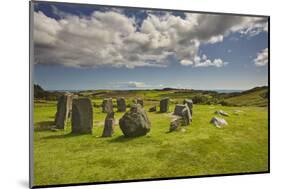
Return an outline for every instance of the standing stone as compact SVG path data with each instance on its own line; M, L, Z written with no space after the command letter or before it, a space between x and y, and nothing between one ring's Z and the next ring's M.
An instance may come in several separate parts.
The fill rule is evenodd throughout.
M58 99L57 107L57 111L55 117L55 124L57 129L64 129L66 125L68 117L70 116L72 107L72 95L70 94L66 94L62 96Z
M107 98L109 99L104 99L102 105L102 112L104 113L108 113L113 112L113 103L111 98Z
M80 99L74 99L72 103L72 114L71 121L72 129L72 133L81 134L90 134L92 133L93 121L93 110L91 102L92 101L88 98L82 98Z
M149 112L156 112L157 110L156 106L156 105L149 108Z
M120 112L125 112L126 110L126 103L125 98L121 97L123 98L117 98L117 111Z
M68 104L69 110L68 118L71 118L72 112L72 105L73 99L77 99L78 97L78 95L71 95L70 98L70 100Z
M192 116L190 110L188 106L186 106L182 111L183 125L186 126L190 125L190 124L192 120Z
M170 124L170 127L169 132L175 131L176 130L180 127L181 119L179 118L172 120Z
M143 108L144 104L143 99L138 98L137 100L137 104L140 104Z
M183 104L187 104L190 110L191 116L193 113L193 101L190 99L184 99Z
M114 131L114 112L109 112L111 113L108 113L105 119L104 125L104 129L103 132L102 137L111 137L113 135Z
M169 103L170 99L169 98L165 98L161 100L160 103L160 112L164 113L162 112L168 112L169 110Z
M123 116L119 121L120 128L125 136L128 137L133 137L145 135L150 131L151 125L151 124L145 111L141 106L140 104L134 104L130 109L130 111L126 112Z
M174 115L182 116L183 114L182 113L184 112L182 112L184 108L189 107L187 105L177 104L176 105L174 111Z

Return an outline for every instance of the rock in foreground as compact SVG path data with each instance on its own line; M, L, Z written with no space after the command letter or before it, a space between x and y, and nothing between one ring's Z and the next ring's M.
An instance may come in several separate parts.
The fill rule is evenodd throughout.
M151 124L145 111L140 104L133 104L129 111L125 113L121 119L119 121L120 128L125 136L128 137L133 137L145 135L150 131L151 125Z
M223 118L213 117L210 122L211 123L217 127L220 128L225 125L227 125L229 124L225 121L227 120L221 119Z

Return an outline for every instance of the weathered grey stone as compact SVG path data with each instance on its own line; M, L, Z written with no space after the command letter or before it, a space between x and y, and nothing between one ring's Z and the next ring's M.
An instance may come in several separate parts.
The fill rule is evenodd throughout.
M187 126L190 125L190 124L192 120L192 116L190 112L190 110L188 106L186 106L182 111L183 125L183 126Z
M141 106L140 104L133 104L129 111L125 113L121 119L119 121L120 128L125 136L128 137L133 137L145 135L150 131L151 125L151 124L147 115L145 111Z
M72 114L71 121L72 129L72 133L81 134L90 134L92 133L93 121L93 110L91 102L92 101L88 98L82 98L80 99L73 99L72 108Z
M121 97L123 98L117 98L117 111L120 112L125 112L126 110L126 103L125 98Z
M156 104L155 106L153 106L149 108L149 112L156 112L157 110Z
M230 115L222 110L217 110L219 111L215 111L215 115L216 114L224 116L228 116L227 117Z
M139 104L143 107L144 106L144 102L143 99L138 98L137 100L137 104Z
M69 104L67 105L69 105L69 109L68 118L71 118L72 112L72 105L73 99L77 99L78 97L78 95L71 95Z
M114 131L114 112L109 112L111 113L108 113L105 119L104 125L104 129L103 132L102 137L111 137L113 135Z
M189 108L191 115L193 114L193 101L190 99L184 99L183 104L187 104Z
M221 119L223 118L213 117L210 122L211 123L215 125L216 127L220 128L225 125L227 125L229 124L225 121L227 120Z
M102 112L104 113L108 113L113 112L113 103L111 98L106 98L108 99L104 99L102 105Z
M64 129L66 125L68 117L70 116L72 108L72 101L73 95L71 94L65 94L58 99L57 107L57 111L55 117L55 124L57 129Z
M184 108L189 107L187 105L177 104L176 105L174 111L174 115L182 116L183 114L182 113L184 112L182 112Z
M162 112L168 112L169 110L169 105L170 99L168 98L163 98L165 99L161 99L160 102L160 112L164 113Z
M169 132L175 131L178 130L179 126L180 127L181 122L181 118L177 118L177 119L172 120L170 124Z

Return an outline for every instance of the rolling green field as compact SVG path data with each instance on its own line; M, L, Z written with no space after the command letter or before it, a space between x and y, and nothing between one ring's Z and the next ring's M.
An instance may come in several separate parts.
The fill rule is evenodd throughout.
M94 106L94 122L92 135L70 135L70 120L65 131L51 131L50 128L53 124L56 107L56 101L47 101L43 100L34 102L34 185L66 184L75 183L140 179L173 177L252 172L263 172L268 170L268 114L267 107L256 107L252 106L242 107L236 107L216 105L194 105L193 123L183 130L176 132L168 133L171 116L176 101L175 99L170 107L170 113L147 112L152 125L151 131L145 136L134 138L124 138L117 122L124 113L115 113L116 123L114 136L110 138L101 138L105 113L101 113L101 107ZM212 117L216 116L213 111L221 109L229 113L230 117L224 117L229 125L222 128L217 128L209 123ZM150 96L140 96L145 98L145 107L146 111L153 104L160 103L152 98L156 97L151 92ZM96 105L101 104L101 98L91 101ZM239 109L239 114L235 113ZM166 95L161 93L162 97Z

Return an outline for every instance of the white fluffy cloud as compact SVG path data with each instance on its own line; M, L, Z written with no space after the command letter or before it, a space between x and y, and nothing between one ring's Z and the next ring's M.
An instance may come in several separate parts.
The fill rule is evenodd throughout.
M255 59L254 60L255 65L258 66L264 66L268 64L268 48L266 48L257 53L257 55Z
M135 89L148 88L152 86L146 84L146 83L138 81L119 82L121 81L117 82L113 82L112 85L117 88L128 89Z
M143 88L148 86L146 84L142 82L131 81L127 83L128 88Z
M239 16L200 14L190 13L186 14L184 18L167 13L157 15L150 11L145 19L141 21L133 17L128 17L120 11L110 10L103 12L96 11L90 16L78 16L69 14L65 14L54 8L54 12L62 18L58 20L48 17L39 11L34 13L34 31L35 53L35 62L39 64L59 64L71 67L97 67L101 66L122 67L126 67L130 68L147 66L154 67L166 67L169 63L169 57L172 56L176 58L180 64L187 66L202 67L212 66L221 67L228 64L218 57L212 61L205 56L200 58L198 51L201 44L216 43L223 41L224 37L233 32L239 32L243 35L256 35L260 32L267 31L267 20L263 18L243 17Z

